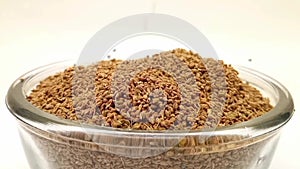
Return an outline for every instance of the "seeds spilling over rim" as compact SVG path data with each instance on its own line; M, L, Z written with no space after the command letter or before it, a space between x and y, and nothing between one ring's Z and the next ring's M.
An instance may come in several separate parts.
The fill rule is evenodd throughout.
M131 61L112 60L106 61L101 61L96 64L87 66L75 66L68 68L62 72L49 77L42 81L30 94L27 98L33 105L47 112L66 119L77 120L86 123L112 127L142 130L152 130L201 129L209 127L222 126L226 126L252 119L262 115L272 109L268 99L263 97L261 93L256 89L243 81L238 77L238 72L230 65L225 64L221 61L210 58L201 58L198 54L182 49L176 49L171 51L161 53L153 56ZM187 69L180 69L185 66ZM174 60L179 64L174 64Z

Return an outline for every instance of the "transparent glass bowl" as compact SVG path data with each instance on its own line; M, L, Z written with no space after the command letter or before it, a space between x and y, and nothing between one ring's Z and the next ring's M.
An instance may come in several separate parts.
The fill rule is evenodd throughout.
M65 69L73 64L73 62L60 62L36 69L22 76L13 83L8 92L6 99L7 106L10 111L17 119L19 126L19 130L28 161L32 169L76 169L83 168L87 169L98 168L126 168L161 169L165 168L180 169L205 169L209 168L220 169L267 169L271 161L278 141L281 128L286 124L293 115L294 107L291 95L286 88L275 80L263 74L251 69L236 66L235 68L240 72L240 77L254 86L262 92L264 96L269 98L274 107L271 111L262 116L252 120L226 127L217 128L213 131L134 131L83 124L76 122L62 119L47 113L35 107L25 99L27 94L42 80L47 77Z

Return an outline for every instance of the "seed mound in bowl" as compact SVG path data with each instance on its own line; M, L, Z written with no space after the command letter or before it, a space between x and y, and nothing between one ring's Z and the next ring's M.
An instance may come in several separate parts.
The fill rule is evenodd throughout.
M260 116L272 109L271 105L268 98L264 98L258 90L247 83L242 81L238 76L238 72L231 65L225 64L221 60L217 60L210 58L202 58L198 54L182 49L176 49L174 50L160 53L146 58L129 61L114 60L101 61L96 64L88 66L74 66L69 68L64 71L49 77L42 81L30 94L27 98L33 105L47 112L66 119L75 120L92 124L120 128L142 130L163 130L186 129L202 129L206 127L226 126L241 122L247 121ZM181 77L185 82L189 80L189 74L177 66L182 64L187 65L195 80L193 85L190 81L190 86L195 85L198 92L190 94L190 100L183 102L180 98L190 90L181 91L178 82ZM143 67L142 71L130 76L137 66ZM164 69L152 65L157 62L163 62ZM130 79L129 83L119 84L114 84L114 81L124 82L128 79ZM171 61L175 59L181 61L181 64L175 65ZM127 95L121 92L129 90ZM116 98L116 93L123 95ZM117 86L125 89L115 89ZM196 105L194 99L198 99ZM176 78L170 74L175 74Z
M42 158L38 161L28 158L34 169L44 168L55 169L92 169L97 168L110 169L197 169L248 169L252 168L266 169L272 158L269 146L275 144L278 139L278 134L272 134L253 137L244 133L235 132L216 135L212 132L208 135L202 135L202 131L214 131L214 129L247 121L263 115L273 108L268 98L263 97L260 91L239 78L239 73L231 65L225 64L220 60L209 58L202 58L198 54L182 49L175 49L139 59L122 61L114 59L101 61L87 66L74 66L66 69L41 81L27 96L27 100L36 107L46 112L67 120L102 128L96 134L74 130L63 125L62 131L57 129L51 130L45 130L22 124L22 138L24 138L25 147L34 147L35 151L28 150L26 155ZM194 135L187 135L183 134L195 131ZM178 139L176 133L180 135ZM47 161L44 165L43 161Z

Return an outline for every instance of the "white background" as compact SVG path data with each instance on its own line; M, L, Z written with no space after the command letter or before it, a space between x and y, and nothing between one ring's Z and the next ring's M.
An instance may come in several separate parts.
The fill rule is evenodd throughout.
M14 169L18 168L29 169L26 160L18 135L15 120L6 108L4 100L9 85L22 74L34 68L57 61L77 58L86 42L103 26L119 18L133 14L148 12L159 12L174 15L186 20L198 27L201 32L208 38L218 53L219 57L229 63L239 64L253 68L270 75L284 84L289 90L293 96L296 109L294 117L283 129L281 139L270 169L299 169L300 135L299 129L300 125L300 117L297 112L300 96L300 79L298 73L300 69L299 60L300 53L299 49L300 39L300 0L245 0L241 1L235 0L221 0L208 2L200 0L189 1L185 0L157 0L155 5L152 0L131 0L123 1L119 0L97 1L55 0L51 1L15 0L6 1L0 0L0 99L0 129L1 133L0 142L0 169Z

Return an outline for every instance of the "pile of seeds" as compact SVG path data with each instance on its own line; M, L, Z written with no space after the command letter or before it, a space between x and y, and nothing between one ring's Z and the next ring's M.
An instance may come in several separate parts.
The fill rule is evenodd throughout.
M263 97L259 91L242 80L238 77L238 72L230 65L225 64L221 61L210 58L202 58L198 54L182 49L175 49L175 50L164 52L148 57L142 59L122 61L116 60L101 61L96 64L88 66L74 66L69 68L64 71L49 77L42 81L30 94L27 98L33 105L45 111L65 119L76 120L92 124L121 128L144 130L189 129L199 129L230 125L252 119L262 115L272 109L268 99Z
M27 98L33 105L49 113L65 119L78 121L89 124L119 128L141 130L194 130L212 128L231 125L252 119L260 116L272 109L268 99L263 97L259 91L240 79L237 72L232 66L211 58L202 58L198 54L182 49L176 49L140 59L123 61L114 59L87 66L73 66L40 82ZM22 124L21 132L25 147L33 147L34 151L26 148L26 153L34 157L30 162L32 168L70 169L117 168L124 169L151 168L164 169L168 168L181 169L203 169L212 168L221 169L266 168L272 156L265 156L263 163L260 156L264 154L266 144L277 139L276 134L274 137L264 136L246 139L240 135L208 136L189 136L181 138L149 137L126 137L111 135L103 133L88 134L80 131L50 132L34 128L26 124Z

